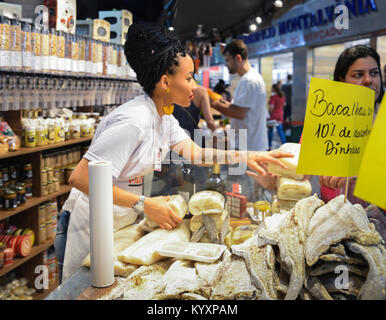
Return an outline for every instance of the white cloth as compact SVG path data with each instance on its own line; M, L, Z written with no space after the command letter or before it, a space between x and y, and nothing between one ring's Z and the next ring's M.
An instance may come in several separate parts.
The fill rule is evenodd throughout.
M231 129L235 129L235 145L230 147L245 150L268 150L267 122L268 112L266 106L266 91L264 82L262 76L252 67L248 72L243 75L238 83L234 93L232 104L241 107L249 108L248 113L243 120L231 118ZM247 143L239 141L239 129L247 129Z
M158 150L162 149L161 160L166 156L171 146L189 138L173 116L166 115L161 118L157 113L155 104L146 94L135 98L117 108L103 119L96 131L95 135L87 152L83 157L90 161L112 161L113 184L130 192L138 194L142 193L143 176L154 170L155 158ZM63 267L63 282L67 279L80 267L83 260L90 251L89 208L88 195L73 188L67 200L62 208L71 212ZM127 208L113 205L114 221L114 231L135 222L137 215L132 208Z

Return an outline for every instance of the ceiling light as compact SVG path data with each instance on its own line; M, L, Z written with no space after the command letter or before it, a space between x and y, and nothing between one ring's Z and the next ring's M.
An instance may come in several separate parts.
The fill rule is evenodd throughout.
M259 15L258 17L256 17L255 21L256 19L256 23L261 24L262 23L262 19Z
M252 23L251 25L250 23L249 29L252 33L253 32L257 30L257 28L256 24Z
M275 0L273 4L275 4L273 5L280 8L283 7L283 2L280 0Z
M170 31L174 31L174 26L173 28L172 26L167 29Z

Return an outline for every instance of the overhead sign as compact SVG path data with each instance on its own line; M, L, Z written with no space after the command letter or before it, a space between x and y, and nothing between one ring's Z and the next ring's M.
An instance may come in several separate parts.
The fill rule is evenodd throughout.
M348 177L357 175L366 144L369 136L372 124L375 95L374 91L366 87L312 77L310 85L300 152L297 173L304 174Z
M270 53L297 47L307 46L311 46L341 38L345 38L373 32L379 30L384 30L384 17L386 13L386 1L374 0L348 0L344 1L326 0L314 0L296 6L283 15L281 19L274 21L270 27L258 31L245 36L238 36L247 44L249 56L252 57L263 54ZM347 11L344 15L343 11L335 10L339 5L344 5ZM340 20L348 15L348 26Z
M386 96L381 105L363 156L362 162L360 168L356 185L354 191L355 196L386 210L386 191L384 185L386 178L386 128L385 124L386 122Z

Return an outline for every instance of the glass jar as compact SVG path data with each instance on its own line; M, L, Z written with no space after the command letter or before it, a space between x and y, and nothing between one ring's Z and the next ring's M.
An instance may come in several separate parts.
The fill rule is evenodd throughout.
M16 209L17 205L16 200L17 196L16 192L8 188L4 190L3 199L4 199L3 208L3 209L9 211L7 210L12 210Z
M46 168L47 172L47 181L51 181L52 180L54 176L53 175L53 168L49 167Z
M8 170L10 171L8 171L9 175L9 179L12 180L16 180L17 178L17 172L16 167L15 165L11 165Z
M46 132L45 128L42 126L37 126L36 129L36 146L42 146L47 145Z
M53 187L53 181L51 180L49 180L47 184L47 194L50 194L54 191L53 190L54 185Z
M22 66L21 40L21 26L20 22L16 19L11 19L10 30L10 48L11 54L10 65L13 70L21 70Z
M25 147L36 147L36 130L35 126L31 125L30 125L26 127L25 126L25 130L24 137L25 137L24 144Z
M80 137L80 125L76 124L72 124L70 127L70 131L71 139L79 139Z
M49 69L49 56L50 48L49 35L49 31L47 28L43 27L40 34L41 36L41 70L44 71L48 71Z
M10 20L9 18L4 16L0 16L0 68L5 69L9 69L11 64L10 38Z
M2 180L3 184L7 183L9 180L8 168L6 167L5 167L1 169L2 175Z
M25 185L26 197L27 199L32 197L32 179L28 179L25 181Z
M24 186L20 185L16 185L15 189L17 196L16 201L17 205L21 205L25 204L26 200L26 192Z
M23 70L30 70L32 66L32 35L31 30L32 32L32 26L29 22L22 21L21 24L21 39L22 61L22 66Z
M55 177L54 179L53 177L53 192L59 192L60 186L60 181L59 179Z
M32 164L28 163L23 166L23 175L25 179L32 179L33 177Z
M49 33L49 69L52 73L53 72L57 71L57 66L58 48L58 34L55 28L50 28Z
M41 69L41 44L40 29L36 28L34 24L33 24L31 28L32 51L33 52L32 57L32 70L39 72Z
M45 168L43 168L41 172L41 183L43 184L47 183L48 179L47 174L47 169Z
M41 186L41 193L44 198L45 195L46 197L48 193L47 184L47 183L43 184Z

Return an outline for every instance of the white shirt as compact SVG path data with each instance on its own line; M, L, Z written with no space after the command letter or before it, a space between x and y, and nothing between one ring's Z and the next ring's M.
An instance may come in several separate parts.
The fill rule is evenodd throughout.
M265 85L262 76L252 67L248 72L243 75L238 83L234 93L232 104L241 107L250 108L243 120L231 118L231 129L235 129L235 143L234 147L241 150L268 150L267 122L268 112L266 106L266 94ZM241 133L239 136L239 129L247 129L247 141L239 141L243 136ZM231 146L233 148L232 143Z
M162 147L162 151L160 160L164 159L171 146L189 138L177 121L172 115L165 115L161 118L157 112L156 107L152 99L146 95L142 95L133 99L114 110L102 120L97 129L95 135L87 152L83 157L91 161L112 161L113 181L114 184L126 189L126 186L138 185L138 178L154 170L155 160L158 152Z

